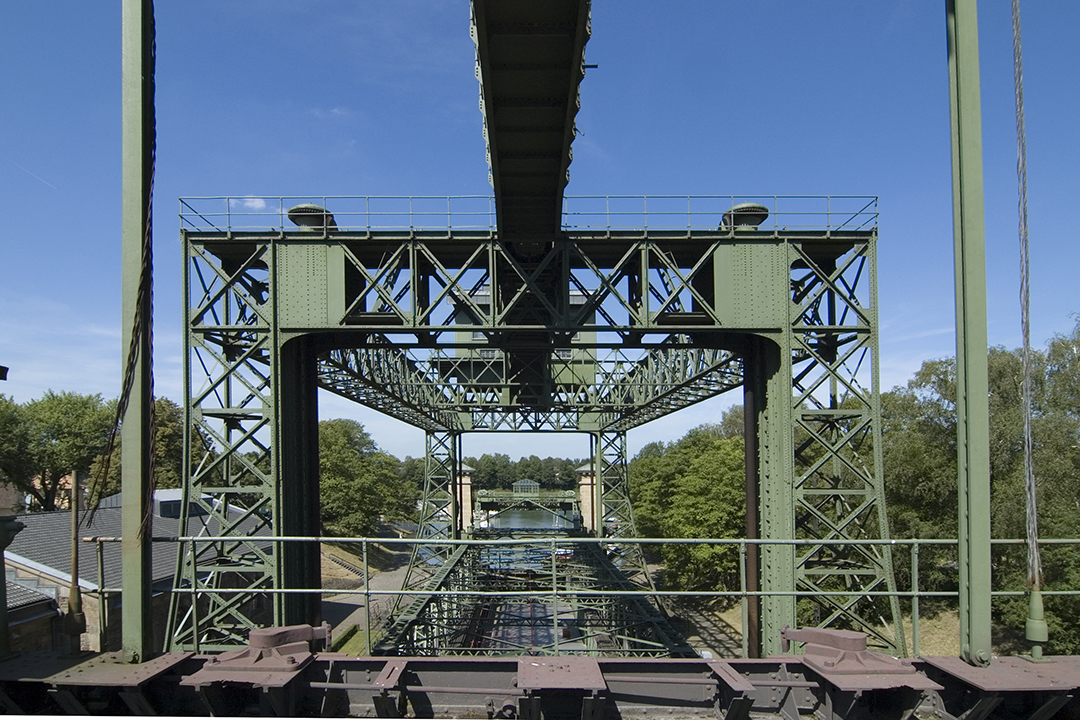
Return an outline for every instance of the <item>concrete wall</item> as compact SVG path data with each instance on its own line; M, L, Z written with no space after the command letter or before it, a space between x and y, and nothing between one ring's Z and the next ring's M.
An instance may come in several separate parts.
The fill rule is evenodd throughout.
M591 531L595 531L594 524L594 506L595 476L595 472L579 472L578 488L579 504L580 510L582 517L582 525L584 529Z

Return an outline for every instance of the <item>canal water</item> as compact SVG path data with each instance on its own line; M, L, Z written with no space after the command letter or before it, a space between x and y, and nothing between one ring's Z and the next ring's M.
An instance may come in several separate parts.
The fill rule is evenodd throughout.
M571 521L561 515L538 509L530 509L514 508L503 512L491 518L490 527L494 529L528 529L532 530L557 529L564 529L571 526Z

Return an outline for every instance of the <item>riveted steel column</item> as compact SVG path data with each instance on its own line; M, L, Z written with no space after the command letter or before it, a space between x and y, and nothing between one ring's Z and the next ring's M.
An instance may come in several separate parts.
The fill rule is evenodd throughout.
M989 435L985 257L977 0L946 0L952 155L956 301L958 453L959 555L959 600L961 657L973 665L988 665L991 657L991 608Z
M793 428L790 342L784 339L784 348L768 340L760 342L757 356L762 380L766 391L764 399L757 392L760 495L759 511L761 538L769 540L791 540L795 539L794 480L792 438ZM786 625L796 626L795 575L795 548L789 544L763 544L760 551L761 585L764 595L761 602L761 642L763 655L782 653L780 631Z
M745 529L746 539L753 540L760 538L759 507L760 503L759 416L763 412L766 393L762 363L761 338L751 338L748 349L744 356L744 409L745 498L746 506ZM746 626L743 630L746 638L746 646L749 658L761 658L760 597L755 595L746 599ZM746 548L745 582L747 591L757 593L760 589L760 577L759 562L760 546L750 543Z
M143 269L151 273L152 259L149 245L144 243L145 234L152 231L151 212L155 138L154 87L154 21L152 0L124 0L122 10L122 331L124 367L129 365L129 351L133 331L139 335L134 366L134 379L122 423L122 619L124 660L131 662L147 661L154 653L150 602L151 598L150 532L139 536L150 487L150 419L152 407L152 364L150 338L152 306L149 277L142 293L138 292ZM137 317L140 325L133 327Z

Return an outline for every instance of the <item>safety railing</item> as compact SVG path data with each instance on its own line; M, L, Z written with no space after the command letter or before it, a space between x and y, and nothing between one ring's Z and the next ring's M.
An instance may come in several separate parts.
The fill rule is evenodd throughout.
M663 195L659 196L566 196L563 205L563 227L572 231L678 231L725 230L743 227L755 227L760 230L796 232L801 231L854 231L876 229L878 220L878 198L871 196L744 196L700 195L690 196ZM768 213L757 211L747 205L763 207Z
M922 601L934 601L955 608L958 597L957 589L923 589L928 549L943 550L954 555L958 544L957 539L849 539L841 540L797 539L607 538L557 536L548 538L463 540L369 537L306 536L258 536L247 538L248 542L271 543L315 542L353 545L361 547L362 586L357 588L212 588L173 587L171 593L195 595L199 593L269 595L307 594L334 595L363 595L367 628L371 629L372 598L418 597L525 598L608 597L648 597L682 599L725 599L740 601L743 628L747 627L749 598L830 596L839 598L864 597L900 599L908 613L904 622L910 624L909 655L921 655ZM376 589L369 584L372 573L369 551L372 546L408 548L415 545L504 547L529 546L550 549L551 589L515 591L471 589L452 590ZM559 587L559 560L567 558L565 547L584 544L657 546L664 545L694 545L727 548L738 556L738 587L714 590L617 590L581 588L567 589ZM875 546L891 548L898 582L897 590L818 590L770 591L749 589L747 582L747 554L750 546L836 547ZM98 576L97 590L92 592L100 597L121 592L120 588L103 587L104 570L103 545L121 541L120 537L93 536L81 538L84 542L96 544ZM177 544L188 554L199 543L237 542L238 536L154 536L151 542ZM1010 552L1026 553L1024 539L993 539L995 563L1020 561L1006 557ZM1029 592L1014 572L1012 587L997 587L990 593L996 602L1026 596ZM1053 548L1080 550L1080 538L1039 540L1045 560ZM1063 589L1048 587L1041 590L1050 612L1056 597L1080 597L1080 587ZM929 573L956 573L955 561L938 555ZM741 632L743 657L748 655L746 632ZM373 634L367 633L366 653L370 654ZM896 557L905 550L909 558Z
M216 196L180 198L181 229L185 230L215 232L237 232L282 231L298 227L289 219L289 210L299 205L313 205L327 212L325 223L332 230L360 232L392 231L490 233L495 229L495 211L494 198L487 196L378 196L364 197L342 196L259 196ZM320 217L316 224L321 232L324 220Z
M569 232L652 231L713 231L751 225L763 230L784 231L856 231L876 228L878 219L878 198L871 196L782 196L663 195L657 196L565 196L563 204L563 228ZM297 227L289 219L289 209L306 203L326 211L325 224L331 229L353 232L401 231L459 233L493 233L496 227L495 200L489 196L316 196L217 196L180 198L181 229L210 232L279 232ZM762 206L767 212L746 211L732 214L732 209L747 203ZM324 219L320 214L316 225L322 230Z

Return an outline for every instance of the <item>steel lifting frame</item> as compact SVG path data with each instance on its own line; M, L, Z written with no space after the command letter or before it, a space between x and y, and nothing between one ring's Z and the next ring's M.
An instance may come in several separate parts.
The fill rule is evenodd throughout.
M378 296L339 298L325 282L303 301L279 298L277 250L286 236L242 239L227 229L207 244L184 237L186 436L184 530L231 536L228 542L181 548L179 590L191 591L187 608L175 595L169 623L170 646L227 647L263 620L259 600L217 591L226 586L250 589L316 587L319 581L310 550L253 539L268 533L317 534L318 526L315 386L320 377L337 386L315 363L344 342L315 343L309 333L339 330L362 305L372 305L364 338L378 337L386 322L415 333L419 345L429 345L448 324L430 318L440 299L469 304L469 291L459 285L473 263L486 264L489 283L505 272L520 277L519 293L492 294L491 313L478 322L494 342L525 314L496 310L496 299L512 304L525 296L550 321L549 336L557 345L583 323L569 318L561 298L547 298L538 280L546 262L523 267L499 242L477 243L451 279L417 294L419 277L443 266L416 260L422 243L412 227L396 255L407 254L414 313L405 316L394 309L410 289L384 287L401 272L385 267L373 278L346 244L307 237L313 268L324 250L331 267L345 266ZM855 285L839 282L851 264L834 252L835 265L807 256L808 275L792 285L789 321L782 330L746 327L737 354L754 360L743 369L756 401L748 413L758 430L763 539L887 536L882 496L873 235L862 255L869 258L870 299L855 299ZM989 662L989 592L989 574L976 560L988 553L987 488L985 468L985 432L976 406L980 341L985 358L984 280L981 268L981 176L975 0L947 1L957 220L958 338L961 377L970 376L969 399L960 394L962 631L964 657L974 663ZM647 234L596 284L580 284L570 266L597 270L583 252L573 263L561 262L562 287L615 298L610 281L631 280L617 307L594 299L591 308L624 345L634 346L647 333L662 334L665 316L702 333L731 328L691 281L702 265L666 261L674 256ZM861 593L892 583L891 557L849 550L842 558L812 545L797 554L793 546L765 546L762 590L786 592L844 587L852 591L852 602L830 601L817 620L866 626ZM152 154L152 64L145 40L152 37L152 4L133 0L125 7L125 147L125 181L145 174ZM457 414L481 419L478 429L531 428L624 432L629 409L579 413L547 408L469 408ZM125 549L125 658L148 656L148 542ZM491 76L485 2L473 16L490 154L499 133L494 114L501 89ZM270 623L309 622L318 615L318 596L273 596ZM718 393L720 382L656 395L642 422ZM577 5L571 89L575 95L584 70L583 46L588 34L588 2ZM133 247L150 214L127 206L148 193L125 186L125 248ZM763 623L770 628L795 616L795 595L765 597ZM124 483L125 506L144 506L147 477ZM456 429L415 407L410 418L431 433ZM575 105L566 115L559 190L565 182ZM397 401L368 387L353 396L385 410ZM895 600L891 601L894 638L874 633L896 651L904 644ZM322 305L323 320L296 323L293 316ZM502 156L488 157L498 191ZM860 318L849 329L836 317L850 312ZM574 243L553 243L568 258ZM857 378L869 367L870 391ZM788 261L799 243L787 238ZM199 440L205 451L192 454L192 440ZM131 540L133 524L125 518L125 537ZM293 285L311 285L296 273Z
M880 461L875 277L876 231L863 227L800 232L707 230L566 235L526 268L495 237L475 232L459 239L415 230L374 237L369 230L318 235L296 232L185 231L189 427L207 450L188 459L188 533L224 531L236 539L185 555L180 575L199 598L191 612L175 609L174 645L192 647L196 616L209 647L229 644L262 621L235 594L215 591L223 583L256 589L318 587L317 577L287 577L286 543L258 541L257 534L318 534L317 518L296 497L314 486L310 436L299 430L304 417L315 425L313 399L316 385L395 415L429 432L425 533L449 538L463 527L453 488L461 432L516 429L588 432L594 439L604 510L624 534L633 524L626 499L624 430L747 382L757 386L762 539L885 538ZM867 630L879 616L898 618L897 608L861 598L865 591L893 588L889 553L788 546L764 546L760 589L773 594L763 599L764 638L796 619L797 597L816 622ZM569 363L551 349L547 365L552 399L539 407L513 401L519 378L497 355L514 349L506 333L527 331L548 336L551 348L569 347L592 363L587 378L564 373ZM270 600L274 623L311 611L299 594ZM546 326L515 310L528 294L549 313ZM437 563L416 562L408 586L420 587ZM561 274L564 288L550 296L535 278ZM851 600L822 600L819 589L851 590ZM876 640L899 651L902 640L874 627ZM474 300L479 288L495 285L485 305ZM585 301L570 303L571 291Z
M464 513L472 510L459 508L457 486L460 464L460 434L442 431L426 433L425 476L417 535L420 539L449 540L461 539L461 535ZM433 577L443 574L443 568L458 549L452 544L442 545L414 545L408 571L402 587L406 590L420 590L431 586ZM402 595L394 605L393 616L397 616L408 600Z
M595 495L592 506L596 515L589 525L597 530L597 537L610 538L614 541L620 538L637 538L638 534L634 520L630 496L625 432L602 432L590 435L591 453L596 470ZM639 544L622 545L614 542L608 547L614 563L629 581L644 589L655 589Z
M173 595L169 629L170 647L222 649L242 644L251 629L269 621L281 625L283 618L281 602L275 602L271 615L254 616L249 597L226 591L240 587L252 590L282 587L281 548L253 538L278 532L282 516L278 461L281 430L278 409L281 371L269 278L273 252L269 242L246 246L246 257L216 258L200 245L185 244L184 284L189 299L185 306L186 446L201 445L203 452L189 451L185 459L186 481L183 489L184 535L231 536L230 542L194 543L181 549L176 578L180 592Z
M816 257L805 249L793 245L791 352L794 379L792 401L795 512L800 537L824 540L889 537L882 474L879 384L877 365L877 332L873 308L877 306L876 245L869 239L839 258ZM887 601L865 596L865 592L884 590L896 593L891 550L888 546L832 545L799 546L796 553L796 587L815 596L813 626L841 625L867 633L879 646L906 655L898 601L894 594ZM818 591L853 590L851 597L819 596ZM892 617L893 627L882 629L880 619Z
M535 653L550 654L597 654L651 657L693 657L695 652L674 632L667 619L642 595L608 596L599 593L614 591L648 591L626 577L619 558L610 558L607 544L573 542L558 544L558 554L549 536L521 544L457 545L452 555L431 575L427 586L407 600L396 612L393 623L375 648L376 654L422 655ZM536 627L547 640L521 645L512 628L519 626ZM573 646L559 642L563 629L573 628ZM522 608L534 609L523 616Z

